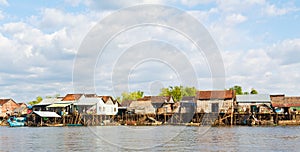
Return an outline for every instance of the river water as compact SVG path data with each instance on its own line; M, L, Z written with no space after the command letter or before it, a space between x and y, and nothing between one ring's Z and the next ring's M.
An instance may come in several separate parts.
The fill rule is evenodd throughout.
M16 128L4 127L0 127L0 151L87 151L181 151L267 151L299 151L300 147L300 126L293 126L283 127L279 126L273 127L199 127L169 126L140 126L136 127L122 126L100 126L98 127L22 127Z

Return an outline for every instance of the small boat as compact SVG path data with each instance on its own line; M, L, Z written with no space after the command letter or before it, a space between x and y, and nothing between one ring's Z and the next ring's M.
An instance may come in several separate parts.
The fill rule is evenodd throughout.
M66 126L74 127L83 126L82 124L66 124Z
M45 126L50 127L63 127L65 125L61 124L45 124Z
M26 117L11 117L6 121L8 122L10 127L21 127L25 126L26 121Z

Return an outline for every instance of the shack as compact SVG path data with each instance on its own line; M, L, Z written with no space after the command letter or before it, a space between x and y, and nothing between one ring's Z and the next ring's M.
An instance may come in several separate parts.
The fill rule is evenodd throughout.
M61 118L62 117L57 114L58 113L47 111L33 111L33 113L37 115L37 117L33 116L32 119L29 120L28 125L31 126L62 126L62 124L57 124L57 118Z
M197 109L196 100L195 96L185 96L185 98L184 96L180 102L179 111L177 112L182 113L190 113L194 114L195 113Z
M21 106L12 99L0 99L0 119L4 118L4 117L12 115L14 110L15 109Z
M252 94L248 95L236 95L236 100L239 111L239 112L243 112L260 113L270 113L273 111L271 107L271 99L269 94Z
M44 99L39 103L32 106L33 111L46 111L48 110L47 107L48 106L57 102L61 101L61 99L59 98L46 98Z
M197 113L226 113L230 112L230 114L233 110L233 108L235 97L235 92L232 90L215 90L213 91L197 91L196 95L197 105Z
M75 109L74 104L75 102L79 101L79 99L84 95L82 94L67 94L66 96L61 99L61 101L54 102L53 104L46 106L46 110L47 109L50 111L56 112L61 115L66 115L71 114L73 113Z
M136 101L131 101L131 102L128 108L127 109L127 110L133 112L131 113L140 114L154 114L156 113L156 109L153 106L151 102L151 100L146 100L142 98L143 99L134 100Z
M19 107L15 109L14 110L14 115L19 115L17 116L26 115L28 111L28 107L27 106L25 103L19 103Z
M291 112L295 112L296 114L300 113L300 97L285 97L285 95L271 95L272 105L274 108L276 112L276 113L280 113L285 114L283 113L290 114Z
M92 115L98 114L99 116L101 108L100 110L100 107L99 109L101 102L102 104L102 102L101 98L95 97L97 98L88 98L82 99L74 103L75 106L79 113L86 114L94 114Z

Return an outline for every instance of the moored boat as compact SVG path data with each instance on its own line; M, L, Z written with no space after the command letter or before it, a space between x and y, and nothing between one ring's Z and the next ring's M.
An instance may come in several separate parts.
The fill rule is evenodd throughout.
M8 122L10 127L21 127L25 126L26 121L26 117L11 117L6 121Z

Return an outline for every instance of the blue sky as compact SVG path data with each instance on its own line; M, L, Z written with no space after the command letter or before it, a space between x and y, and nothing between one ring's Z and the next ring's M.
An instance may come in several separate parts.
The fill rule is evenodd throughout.
M1 98L12 98L19 102L26 102L32 100L37 96L47 96L70 93L74 93L74 77L82 78L81 75L74 76L74 66L78 57L78 51L85 37L97 24L106 18L110 18L116 12L128 7L144 4L159 4L174 7L189 14L205 27L212 37L217 45L221 54L225 72L223 88L228 88L234 85L242 85L245 92L255 88L261 93L283 93L287 95L300 95L300 37L300 2L295 0L289 1L243 0L230 0L226 1L216 0L205 0L200 2L196 0L173 0L169 1L157 0L127 1L123 0L99 1L88 0L32 1L0 0L0 74ZM197 88L203 90L212 89L212 74L205 55L197 52L195 46L180 34L168 29L157 26L144 26L131 29L121 33L109 42L103 54L94 54L97 58L97 64L90 67L94 72L92 89L79 89L85 93L95 92L99 94L109 94L115 96L119 95L117 90L128 91L144 90L146 94L157 94L157 88L184 84L178 76L188 68L178 70L174 67L180 68L181 61L173 65L165 61L180 61L184 55L190 63L197 81ZM170 44L179 50L172 57L167 54L171 52L155 52L164 57L160 60L138 61L134 64L129 63L134 58L138 58L138 52L134 55L124 57L127 51L134 51L135 45L148 40L158 40L157 44L161 42ZM123 69L129 68L130 74L114 73L118 68ZM129 15L118 20L125 22L131 19ZM154 14L157 12L149 12L151 14L168 16L173 14ZM126 78L126 83L120 81ZM142 52L141 56L148 53ZM135 65L132 68L127 65ZM144 49L150 51L149 47Z

